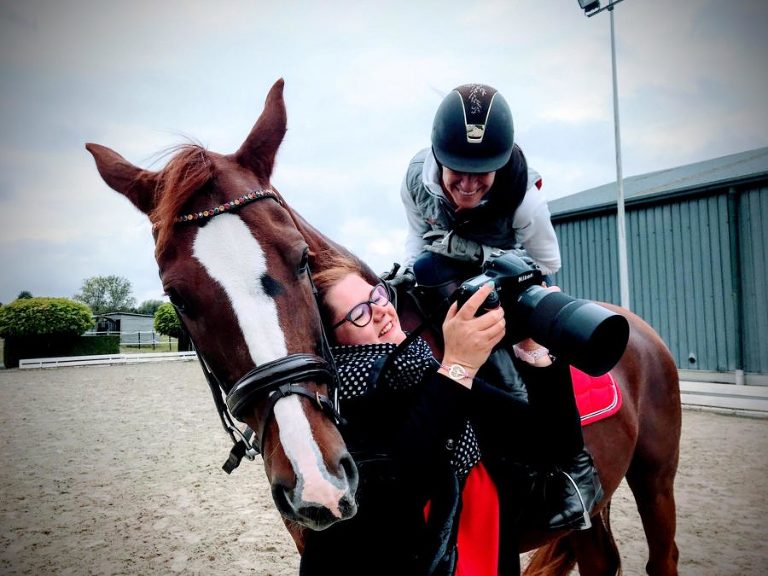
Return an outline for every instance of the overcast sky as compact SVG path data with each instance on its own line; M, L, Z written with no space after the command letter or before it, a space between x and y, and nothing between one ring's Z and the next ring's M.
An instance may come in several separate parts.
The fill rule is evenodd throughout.
M162 298L148 220L101 180L84 142L107 145L141 167L161 168L160 151L191 137L216 152L229 153L238 147L262 109L266 93L277 78L284 77L289 130L279 154L273 182L290 204L320 229L382 270L401 258L405 229L398 191L410 157L429 142L432 117L442 97L459 83L484 82L501 90L514 114L516 139L542 177L550 200L615 180L609 12L586 18L575 0L413 1L166 1L0 0L0 302L9 303L24 289L36 296L73 296L88 276L117 274L131 280L137 301ZM687 164L768 145L768 2L762 0L626 0L616 7L617 53L624 177Z

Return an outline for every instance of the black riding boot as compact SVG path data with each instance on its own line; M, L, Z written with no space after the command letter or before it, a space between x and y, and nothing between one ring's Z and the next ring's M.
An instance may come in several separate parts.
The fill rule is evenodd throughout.
M590 515L596 504L603 496L603 490L589 451L585 447L565 466L550 473L545 481L545 502L548 513L546 519L546 527L553 530L562 528L577 530L584 530L591 527Z

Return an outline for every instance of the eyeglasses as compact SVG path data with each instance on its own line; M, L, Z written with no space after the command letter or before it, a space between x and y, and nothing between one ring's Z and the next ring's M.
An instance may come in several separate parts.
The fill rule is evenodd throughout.
M334 330L343 324L348 321L358 327L364 327L370 323L373 315L372 304L383 306L389 304L389 295L388 290L384 284L378 284L373 289L370 294L368 301L362 302L354 306L345 316L341 321L332 326L332 330Z

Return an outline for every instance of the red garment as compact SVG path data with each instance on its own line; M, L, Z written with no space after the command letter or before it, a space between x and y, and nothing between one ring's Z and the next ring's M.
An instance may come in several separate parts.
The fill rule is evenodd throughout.
M495 485L483 464L479 462L470 472L462 492L462 503L457 544L458 552L458 564L455 576L497 576L498 570L500 517L498 493Z
M498 572L498 562L500 542L500 515L498 493L496 487L482 462L478 462L469 473L462 491L462 504L457 538L458 560L455 576L496 576ZM425 517L428 517L430 502L425 507Z

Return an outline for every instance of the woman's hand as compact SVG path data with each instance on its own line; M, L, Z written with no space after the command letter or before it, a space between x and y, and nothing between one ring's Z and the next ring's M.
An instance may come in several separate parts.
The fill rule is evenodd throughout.
M443 325L443 333L445 344L443 362L444 366L458 364L464 367L471 378L477 371L487 359L496 344L502 340L505 332L504 310L500 307L496 308L476 317L475 314L492 290L492 282L480 287L459 310L455 302L450 306Z

